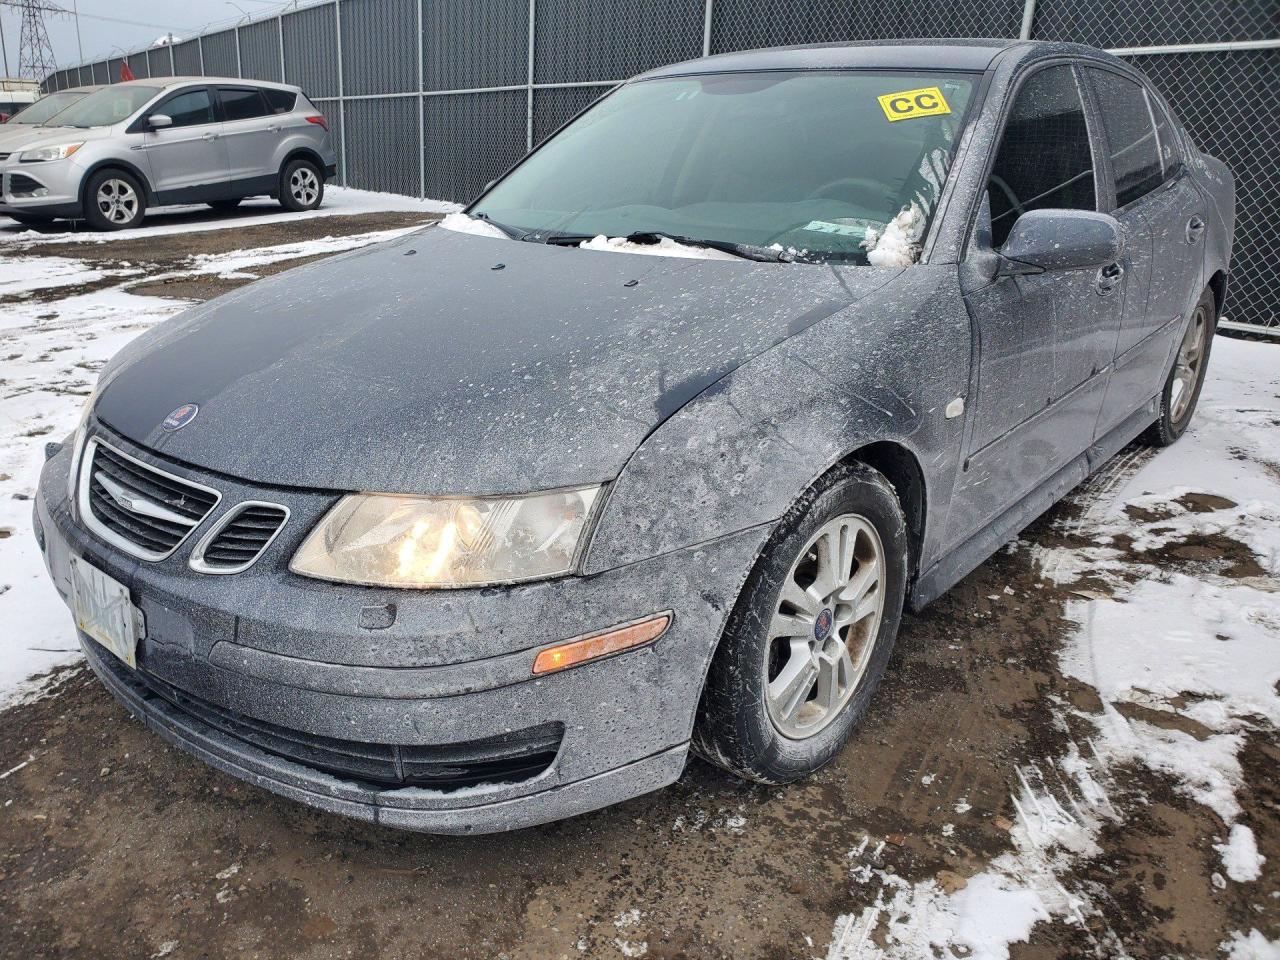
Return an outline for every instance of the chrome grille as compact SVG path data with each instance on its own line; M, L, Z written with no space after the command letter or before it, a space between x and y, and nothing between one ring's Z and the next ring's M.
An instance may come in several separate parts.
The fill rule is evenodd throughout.
M253 501L248 501L234 506L193 551L190 562L191 567L199 572L227 574L240 572L253 564L280 532L289 516L288 508L277 504Z
M89 441L79 481L78 503L82 520L88 528L103 539L132 555L153 562L167 558L215 508L222 496L215 490L176 476L121 452L97 437Z

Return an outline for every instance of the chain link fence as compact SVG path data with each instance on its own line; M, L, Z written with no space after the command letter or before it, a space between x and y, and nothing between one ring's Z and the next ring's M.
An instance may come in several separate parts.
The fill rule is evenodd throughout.
M1235 259L1226 315L1233 326L1280 334L1280 183L1276 158L1280 117L1275 90L1280 79L1280 5L1274 0L959 0L944 6L912 0L819 0L782 4L772 0L329 0L165 47L129 54L126 61L136 78L197 74L282 81L298 85L327 113L339 145L339 181L350 186L465 202L542 140L621 80L655 66L708 54L786 44L909 37L1023 37L1081 42L1113 50L1147 73L1166 95L1200 146L1231 164L1237 178L1238 212ZM125 59L116 58L57 71L46 80L47 89L116 82Z

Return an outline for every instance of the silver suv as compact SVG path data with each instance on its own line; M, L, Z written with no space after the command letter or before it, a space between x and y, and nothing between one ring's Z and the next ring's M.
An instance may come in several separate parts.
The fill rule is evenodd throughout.
M0 213L23 223L45 222L57 218L84 219L95 229L112 230L139 226L148 207L198 203L228 210L250 195L270 195L288 210L302 211L321 205L325 179L336 172L336 157L325 117L296 86L256 81L187 77L132 81L108 86L72 104L22 142L7 141L0 149Z

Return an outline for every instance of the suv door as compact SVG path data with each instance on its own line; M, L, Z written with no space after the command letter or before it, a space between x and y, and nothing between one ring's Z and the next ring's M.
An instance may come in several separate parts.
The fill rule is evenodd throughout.
M1118 264L1101 269L1086 269L990 279L990 272L963 270L966 304L978 332L979 379L965 464L958 485L949 541L957 544L1023 498L1088 449L1102 402L1123 300L1124 274ZM986 200L965 260L993 260L1021 213L1045 208L1096 211L1100 206L1100 159L1092 149L1092 120L1085 108L1080 76L1070 63L1061 62L1039 69L1024 80L1014 94L989 172Z
M226 142L233 192L239 189L262 191L274 188L278 171L274 167L275 150L279 137L280 121L272 112L260 89L249 87L219 86L218 92L223 114L223 131Z
M183 89L160 101L138 122L154 188L161 203L200 201L218 196L228 175L227 151L221 137L221 124L217 121L211 92L207 86ZM149 118L157 114L169 116L173 122L171 127L153 130L148 125Z
M1115 350L1115 367L1098 426L1099 437L1137 411L1160 391L1168 372L1173 346L1194 306L1202 286L1203 199L1194 186L1182 158L1182 147L1161 103L1136 80L1099 66L1088 69L1106 136L1107 158L1115 191L1113 214L1131 233L1136 281L1146 287L1145 296L1137 295L1137 282L1127 303Z

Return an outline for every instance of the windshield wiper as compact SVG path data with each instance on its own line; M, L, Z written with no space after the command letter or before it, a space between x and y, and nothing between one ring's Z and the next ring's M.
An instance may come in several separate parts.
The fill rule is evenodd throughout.
M700 247L722 251L749 260L762 262L789 263L794 261L795 257L783 250L729 241L700 239L658 231L637 231L625 237L627 241L643 244L650 244L665 239L688 246Z
M482 213L477 213L469 215L476 219L485 222L498 229L513 239L518 240L522 240L527 236L527 232L492 219L488 214Z

